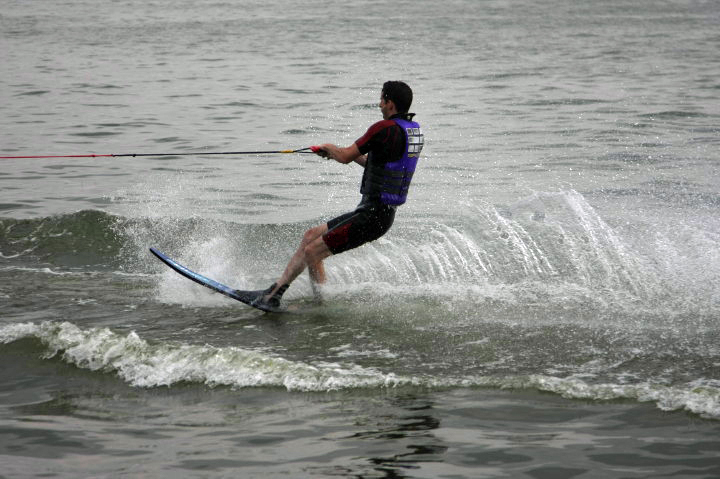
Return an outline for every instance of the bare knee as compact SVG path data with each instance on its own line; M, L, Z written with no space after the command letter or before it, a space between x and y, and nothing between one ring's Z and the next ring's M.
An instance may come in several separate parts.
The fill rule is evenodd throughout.
M320 262L332 254L321 237L318 237L303 248L304 260L307 266L311 266Z
M318 261L314 256L314 249L312 245L312 241L303 245L303 258L305 263L309 266L314 264Z
M304 234L301 242L301 246L305 249L314 241L323 234L326 229L324 225L308 229Z
M310 243L313 241L316 236L314 232L314 229L310 229L305 232L301 241L301 246L305 247Z

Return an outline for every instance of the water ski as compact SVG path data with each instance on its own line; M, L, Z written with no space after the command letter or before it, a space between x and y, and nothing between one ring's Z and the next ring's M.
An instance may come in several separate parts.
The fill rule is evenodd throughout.
M252 304L264 290L248 291L250 290L237 290L216 281L208 278L193 271L171 259L161 252L151 246L150 250L155 256L168 266L180 274L191 280L212 290L250 306L265 312L284 312L287 310L282 307L274 308L268 305L262 304Z

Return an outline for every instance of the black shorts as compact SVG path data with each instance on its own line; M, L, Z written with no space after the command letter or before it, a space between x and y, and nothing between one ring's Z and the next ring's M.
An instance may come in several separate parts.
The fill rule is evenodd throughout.
M395 214L395 207L379 204L371 204L361 203L355 211L346 213L327 222L328 232L323 235L323 239L332 253L337 254L357 247L380 238L389 230L393 223Z

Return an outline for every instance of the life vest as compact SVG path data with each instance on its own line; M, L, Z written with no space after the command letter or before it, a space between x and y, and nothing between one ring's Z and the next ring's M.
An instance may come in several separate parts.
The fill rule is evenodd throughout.
M394 117L393 121L402 128L406 139L405 151L399 160L380 165L375 164L372 160L372 152L367 162L361 189L361 193L372 198L379 197L381 202L386 205L401 205L405 203L410 185L424 142L424 138L419 123L410 120Z

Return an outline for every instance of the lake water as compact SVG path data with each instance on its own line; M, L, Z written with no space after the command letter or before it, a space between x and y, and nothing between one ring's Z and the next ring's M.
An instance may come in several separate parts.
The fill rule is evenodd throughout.
M0 170L0 460L6 477L90 477L635 478L720 477L720 44L720 6L716 1L371 1L87 1L35 2L0 0L0 157L168 153L176 156L1 159ZM203 289L160 264L147 250L152 245L194 270L240 289L262 289L279 276L305 229L352 209L359 202L360 169L306 155L206 155L211 152L296 149L327 142L348 146L381 116L377 105L384 80L408 81L427 144L406 205L399 209L392 230L377 242L327 260L322 304L316 302L306 274L284 295L294 314L267 315Z

